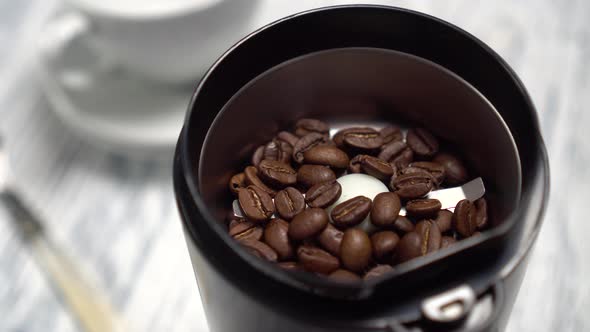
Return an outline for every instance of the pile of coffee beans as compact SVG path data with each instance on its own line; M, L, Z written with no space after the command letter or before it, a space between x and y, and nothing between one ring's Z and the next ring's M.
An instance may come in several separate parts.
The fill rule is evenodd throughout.
M329 125L317 119L300 119L296 124L293 132L282 131L268 143L257 148L252 156L251 165L232 177L229 183L230 190L236 195L244 217L239 217L231 213L228 228L230 235L252 254L278 264L282 269L307 271L347 282L377 277L393 270L393 266L452 245L458 240L478 234L488 223L487 202L482 198L474 202L463 200L458 203L454 211L442 210L439 200L424 198L430 191L465 184L469 179L467 169L458 157L440 150L439 139L424 128L413 128L404 133L399 127L391 126L378 130L366 127L345 128L339 131L331 138ZM357 196L332 206L341 197L342 189L336 178L350 173L365 173L385 183L391 189L372 198ZM360 225L368 216L374 231L368 233ZM406 208L406 217L399 214L402 206Z

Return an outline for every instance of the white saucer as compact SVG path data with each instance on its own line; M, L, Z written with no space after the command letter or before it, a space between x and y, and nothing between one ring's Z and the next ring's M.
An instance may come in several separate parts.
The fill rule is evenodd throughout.
M107 67L82 38L68 38L61 29L50 22L42 34L38 44L39 65L43 89L56 114L82 137L91 142L122 153L169 151L173 149L181 129L185 113L193 90L193 86L172 86L148 82L122 70Z

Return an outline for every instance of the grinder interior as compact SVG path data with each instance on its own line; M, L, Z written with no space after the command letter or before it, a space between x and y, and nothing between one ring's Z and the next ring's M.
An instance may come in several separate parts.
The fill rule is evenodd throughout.
M213 215L222 223L230 210L233 197L227 187L231 176L243 170L256 147L269 141L279 130L289 130L297 119L308 117L321 119L333 127L350 126L372 126L378 128L390 124L406 127L421 126L427 128L455 149L465 160L473 175L483 177L489 204L491 227L499 225L516 209L520 198L521 170L517 148L507 126L489 101L463 79L433 62L401 52L374 48L342 48L313 53L290 60L263 73L243 87L219 112L208 132L202 151L198 172L201 196ZM229 236L224 240L232 241ZM462 241L456 247L460 249Z

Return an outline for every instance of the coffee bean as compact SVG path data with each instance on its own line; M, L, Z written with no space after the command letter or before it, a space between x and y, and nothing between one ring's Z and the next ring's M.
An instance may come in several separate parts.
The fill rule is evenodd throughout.
M246 178L244 173L239 173L231 177L229 184L230 189L233 193L237 195L239 190L240 189L244 188L247 186L246 182Z
M405 142L401 141L393 141L381 147L381 151L378 156L379 159L384 160L396 166L397 168L402 169L408 166L413 160L414 154L412 150L407 146Z
M363 170L362 169L361 165L363 160L367 155L360 154L362 155L357 155L351 159L349 163L348 170L351 173L359 173Z
M361 280L361 278L356 274L347 270L341 269L339 269L329 274L330 278L339 282L356 282Z
M453 215L452 221L454 229L461 235L464 237L468 237L472 235L476 231L477 227L477 212L472 202L468 200L464 199L464 200L459 201L455 208Z
M265 146L263 145L257 148L253 154L251 160L252 165L253 165L257 167L261 161L262 160L263 160Z
M277 139L275 139L265 145L263 153L263 160L269 160L278 161L286 164L290 163L293 150L292 146L285 142L281 141Z
M464 184L468 179L468 173L463 163L456 157L450 154L446 153L438 153L433 160L433 161L443 166L445 170L445 176L444 183L450 186L455 186Z
M358 130L346 132L343 136L344 145L350 147L361 150L366 151L374 150L379 148L383 143L383 138L375 129L368 128L364 130Z
M340 256L340 248L343 235L343 232L334 227L332 224L328 223L326 227L319 235L317 239L323 248L332 254L336 256Z
M288 232L289 237L295 240L303 240L311 238L322 232L329 222L329 218L325 210L318 208L311 208L305 210L294 217L290 224Z
M241 208L248 220L255 222L262 222L268 220L275 212L274 204L270 196L263 190L256 186L251 185L246 188L239 191L238 200Z
M348 135L358 134L369 133L377 133L376 129L365 127L353 127L351 128L346 128L339 131L334 135L333 140L336 145L337 146L341 148L345 146L344 141L345 137Z
M396 126L389 126L385 127L380 130L380 134L383 140L383 144L385 144L389 143L393 141L402 141L403 139L403 134L400 128Z
M443 166L437 163L431 162L427 162L421 161L423 162L414 162L409 165L409 167L403 170L402 174L419 172L423 171L431 174L434 179L436 184L439 185L443 182L445 175L445 170Z
M414 225L407 217L403 216L398 216L395 220L393 224L393 229L394 229L401 234L405 234L414 230Z
M297 142L293 148L293 159L298 163L302 163L304 160L304 152L318 145L327 143L327 137L319 133L310 133L300 138Z
M327 252L317 247L310 245L301 245L297 250L297 255L299 262L303 265L304 269L308 271L313 272L324 274L329 274L336 270L340 267L340 263L338 259Z
M304 162L310 164L315 164L329 166L335 168L340 168L342 169L347 167L349 162L349 158L346 153L335 146L327 145L318 145L304 152Z
M479 199L474 202L474 203L476 210L476 219L477 229L481 229L486 227L488 223L487 202L484 197Z
M311 187L306 193L305 200L310 207L319 208L323 208L327 207L331 205L339 199L341 195L342 189L339 183L335 180L317 184Z
M284 131L282 131L278 133L277 136L278 139L287 143L293 147L294 147L297 142L299 139L300 138L290 132Z
M228 226L228 230L234 227L238 224L246 221L246 219L242 217L239 217L235 215L233 210L231 210L227 213L226 218L226 219Z
M266 226L264 230L264 242L267 244L277 253L280 260L290 259L294 254L294 249L292 245L288 236L289 223L281 219L272 219Z
M371 216L371 221L375 226L380 227L390 226L393 225L398 217L401 207L401 203L399 198L397 194L389 192L385 192L379 194L374 198L370 216ZM412 227L413 230L413 224Z
M264 229L260 226L252 222L248 221L238 222L230 225L229 230L229 235L235 239L239 241L257 241L261 239L263 235Z
M395 177L393 181L390 182L390 186L393 191L397 193L400 198L405 199L410 199L419 198L424 196L430 192L434 188L433 179L431 175L425 172L418 172L416 173L411 173L402 175Z
M442 234L443 233L444 233L452 229L452 221L453 213L447 210L439 210L437 214L435 220Z
M438 140L433 136L430 132L423 128L415 128L408 131L406 139L408 145L418 157L423 158L429 158L433 156L438 152L439 146Z
M305 164L300 167L297 172L297 182L305 188L309 188L317 184L330 181L334 181L336 178L335 174L329 167L320 165L309 165Z
M414 231L406 234L401 238L397 246L397 257L400 263L405 262L422 255L422 245L421 236Z
M364 280L368 280L381 277L382 276L395 270L394 269L391 265L384 264L382 265L378 265L369 270L364 276L363 278Z
M441 248L445 248L450 246L457 242L458 241L454 238L449 236L443 236L441 240Z
M355 226L361 223L368 215L371 210L372 203L369 198L362 196L356 196L335 206L331 212L331 217L333 222L337 227L344 228Z
M295 134L301 137L311 133L315 133L326 134L329 132L329 126L325 123L316 119L304 118L297 121L295 125L296 131L295 129Z
M415 199L407 202L406 206L406 210L409 216L420 218L427 218L436 216L436 215L441 208L441 202L437 199Z
M282 269L288 271L304 271L303 267L300 263L292 261L287 261L285 262L281 262L277 263L277 267L278 266Z
M442 236L437 224L431 220L424 220L416 224L415 231L417 233L421 236L422 249L422 255L426 255L428 253L433 252L440 249Z
M371 242L367 234L362 230L356 228L352 228L345 231L343 237L341 245L340 256L343 266L352 271L357 272L363 271L369 264L372 254L372 247Z
M361 167L364 172L365 173L383 181L390 179L393 174L393 170L392 166L388 163L382 160L372 156L366 155L361 161Z
M290 166L282 162L270 160L262 160L258 167L260 177L267 183L272 186L282 188L287 186L294 185L297 181L297 172Z
M391 231L383 231L375 233L371 236L372 248L374 257L379 261L391 261L395 249L400 239L398 235Z
M250 186L251 185L255 186L261 189L266 192L266 193L272 197L276 196L276 191L267 186L259 177L258 174L258 169L253 166L249 166L245 168L244 172L246 183L246 184Z
M276 252L270 247L264 243L260 241L240 241L239 243L248 251L254 255L258 257L266 260L272 262L277 262L278 256Z
M287 187L287 188L277 193L274 201L276 210L281 217L287 220L290 220L294 218L294 216L300 213L304 210L306 205L303 195L296 189L292 187Z

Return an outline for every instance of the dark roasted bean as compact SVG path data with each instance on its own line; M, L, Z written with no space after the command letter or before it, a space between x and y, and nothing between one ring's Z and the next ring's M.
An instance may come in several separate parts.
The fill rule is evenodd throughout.
M379 261L384 261L391 262L393 255L395 249L400 239L398 235L391 231L383 231L372 234L371 238L373 253L374 257Z
M415 155L421 158L429 158L433 156L438 152L439 146L438 140L433 136L430 132L423 128L415 128L408 131L406 139L408 146L414 151Z
M447 210L439 210L437 214L435 220L442 234L443 233L444 233L452 229L452 219L453 213Z
M477 229L477 212L473 203L466 199L459 201L456 206L453 215L452 221L454 229L463 237L468 237L472 235Z
M406 234L401 238L397 246L397 257L400 263L405 262L422 255L422 251L421 250L422 246L422 242L421 237L417 232L413 231Z
M398 217L401 207L401 203L399 198L397 194L389 192L385 192L377 195L374 199L370 217L373 224L378 227L383 227L393 225Z
M229 235L235 239L239 241L257 241L261 239L263 235L264 229L260 226L252 222L248 221L244 221L242 222L238 222L230 225L229 230Z
M304 118L297 121L295 125L295 134L301 137L306 135L310 133L315 133L326 134L329 132L329 128L327 124L317 119Z
M300 138L297 142L293 148L293 159L298 163L302 163L304 160L304 152L318 145L327 143L327 137L319 133L310 133Z
M251 161L252 165L257 166L262 161L264 156L264 152L265 146L263 145L257 148L253 154L252 157Z
M441 248L445 248L448 247L457 242L458 241L454 238L449 236L443 236L441 240Z
M276 264L282 269L288 271L304 271L303 267L300 263L292 261L288 261L284 262L280 262Z
M334 227L332 224L328 223L326 227L319 235L317 239L323 248L335 256L339 257L340 253L340 248L343 235L343 232Z
M329 167L320 165L302 165L297 172L297 182L305 188L309 188L317 184L325 182L332 181L336 180L336 175Z
M338 168L342 169L347 167L349 162L349 158L346 153L335 146L327 145L318 145L304 152L304 162L308 164L315 164L329 166L334 168Z
M374 150L379 148L383 143L383 137L374 129L369 128L364 130L358 130L346 132L343 136L343 141L346 146L366 151Z
M289 187L277 193L274 201L276 210L281 217L287 220L291 220L296 215L302 212L305 208L306 204L303 196L296 188Z
M297 254L299 261L303 266L305 270L318 273L325 274L329 274L336 270L340 267L340 263L338 259L327 252L317 247L310 245L301 245L297 250Z
M247 185L252 185L257 187L261 189L271 196L272 197L276 196L276 191L267 186L259 177L258 174L258 169L253 166L249 166L245 168L244 173Z
M263 153L263 160L269 160L278 161L286 164L290 163L293 150L292 146L285 142L275 139L265 145Z
M260 241L240 241L239 243L247 250L254 255L260 258L262 258L271 262L277 262L278 257L276 252L270 247L264 243Z
M414 162L410 164L408 168L402 170L402 174L424 171L432 175L434 179L436 184L439 185L443 182L445 175L445 170L443 166L437 163L431 162L427 162L421 161L423 162Z
M280 260L284 260L293 257L294 253L294 249L292 245L288 236L289 223L281 219L272 219L266 226L264 230L264 242L268 245L277 253Z
M372 254L372 247L371 242L367 234L362 230L356 228L352 228L345 231L343 237L341 245L340 256L343 266L352 271L357 272L363 271L369 264Z
M365 127L351 127L353 128L349 128L343 129L339 131L334 135L333 140L337 147L344 147L344 140L346 136L355 134L372 133L377 133L376 129Z
M387 126L380 130L380 134L383 139L383 144L385 144L389 143L393 141L402 141L403 139L403 134L400 128L396 126Z
M416 225L415 230L412 232L408 233L402 237L397 246L397 254L399 262L404 262L412 259L440 249L442 236L436 223L430 220L424 220Z
M300 138L290 132L284 131L282 131L277 134L277 139L281 140L287 143L293 147L294 147L296 143L299 139Z
M312 238L321 233L327 225L329 221L328 215L325 210L318 208L311 208L305 210L294 217L290 224L288 232L289 237L295 240L303 240Z
M367 156L360 154L362 155L357 155L351 159L349 163L348 170L351 173L360 173L362 170L361 166L362 160Z
M363 279L365 280L369 280L375 278L377 278L382 276L393 271L394 270L392 266L387 264L382 264L384 265L378 265L369 270L364 276Z
M334 280L340 282L356 282L361 280L361 278L356 274L347 270L342 269L338 269L330 274L329 277Z
M237 195L239 190L239 189L244 188L247 186L246 182L246 178L244 173L239 173L231 177L229 184L229 187L232 192L233 193Z
M339 199L342 191L340 184L336 181L330 181L328 182L320 183L313 186L306 192L305 200L309 206L314 207L324 208L329 206L335 202Z
M485 198L481 198L477 200L474 203L476 210L476 221L477 227L478 229L482 229L486 227L488 223L487 200L486 202Z
M393 141L381 147L381 151L378 156L379 159L384 160L394 165L399 169L402 169L408 166L413 160L414 155L412 150L407 146L405 142L401 141Z
M401 175L394 178L394 180L390 182L390 186L393 191L397 193L400 198L406 199L410 199L419 198L424 196L430 192L434 188L433 179L431 175L425 172L416 172L418 173L413 173Z
M362 222L368 215L371 210L372 203L369 198L362 196L357 196L335 206L331 212L331 217L334 224L338 227L343 228L355 226Z
M297 181L297 172L290 166L282 162L270 160L262 160L258 167L259 171L259 175L265 182L274 187L282 188L287 186L294 185Z
M274 204L270 196L264 191L258 187L252 185L239 191L238 199L241 208L248 220L255 222L262 222L268 220L275 212Z
M393 224L393 229L394 229L401 234L405 234L414 230L414 225L407 217L403 216L398 216L394 223Z
M382 160L372 156L366 155L361 161L361 167L364 172L365 173L383 181L390 179L393 174L393 170L392 166L388 163Z
M450 186L455 186L464 184L468 179L468 173L465 167L461 161L456 157L450 154L446 153L438 153L433 160L433 161L443 166L445 170L445 176L444 183Z
M406 206L406 210L409 216L420 218L427 218L436 216L436 215L441 208L441 202L437 199L415 199L407 202Z

